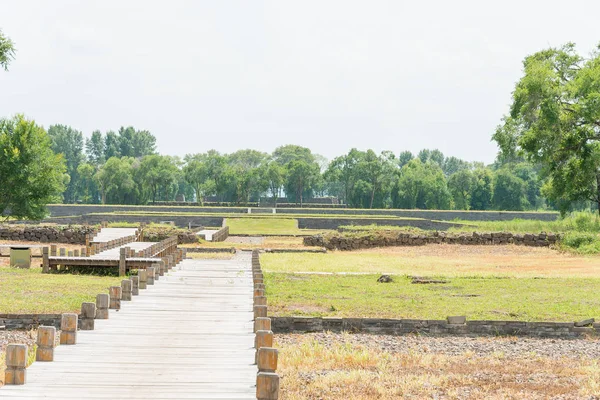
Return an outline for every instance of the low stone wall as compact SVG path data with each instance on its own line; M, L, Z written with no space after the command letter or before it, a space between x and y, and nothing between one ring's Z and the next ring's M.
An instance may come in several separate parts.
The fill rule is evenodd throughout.
M60 227L27 226L17 225L5 225L0 227L0 240L15 241L29 241L46 243L47 242L77 244L85 244L86 234L91 233L95 234L98 231L92 227L83 226L77 227L70 226Z
M445 320L388 319L358 318L284 317L271 317L273 333L297 333L329 331L394 335L419 334L436 335L479 336L528 336L539 337L572 338L587 335L597 335L600 331L600 323L589 324L589 326L579 327L573 322L534 322L512 321L466 321L466 323L452 324Z
M39 326L53 326L59 329L61 321L61 314L0 314L0 327L4 326L4 329L9 330L29 330L37 328Z
M226 240L229 236L229 228L228 226L224 226L212 235L212 242L222 242Z
M303 239L304 245L323 247L330 250L336 249L341 250L352 250L377 247L396 246L416 246L430 244L442 244L440 243L467 245L496 245L513 244L540 247L546 247L556 244L560 238L557 234L550 233L528 234L515 234L504 232L481 233L475 232L471 234L451 234L443 232L436 232L421 234L388 231L388 232L356 234L338 234L314 235Z
M160 223L166 221L172 221L175 226L182 228L188 228L189 225L196 226L212 227L221 226L224 218L220 216L204 216L182 215L139 215L117 214L94 214L92 215L86 215L70 217L63 217L51 218L44 221L60 224L88 224L92 225L99 224L103 221L112 222L147 223Z
M440 221L452 221L456 219L471 221L506 221L515 219L549 221L556 221L559 217L559 212L528 212L506 211L470 211L448 210L413 210L391 209L337 209L315 208L283 208L277 207L277 213L282 214L291 214L356 215L389 216L394 216L400 218L417 218Z
M92 213L132 212L154 212L175 213L179 212L198 213L247 213L247 207L228 207L192 206L188 205L184 206L149 206L115 205L92 205L55 204L47 206L51 217L80 216Z
M389 219L367 218L354 218L356 219L346 218L312 217L306 218L300 217L298 220L298 227L301 229L312 229L335 230L342 226L354 225L359 226L371 225L386 226L391 226L412 227L427 230L446 230L452 227L461 227L465 225L448 222L427 220L423 219Z

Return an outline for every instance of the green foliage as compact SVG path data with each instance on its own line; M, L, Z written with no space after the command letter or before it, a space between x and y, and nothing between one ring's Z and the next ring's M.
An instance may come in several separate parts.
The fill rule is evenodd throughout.
M466 169L453 173L448 180L448 188L453 198L455 209L464 210L468 210L471 203L471 198L476 182L476 178L472 171Z
M11 39L4 35L0 29L0 67L7 71L9 63L14 59L15 49L14 44Z
M63 157L54 153L51 148L51 141L46 131L32 120L27 120L23 115L18 115L10 119L0 119L0 214L5 217L9 217L17 219L43 219L47 214L46 205L56 200L64 189L63 181L65 170L65 163Z
M395 205L400 208L412 209L416 208L421 209L450 209L451 197L443 172L437 163L429 162L424 163L419 159L414 159L407 164L401 169L400 174L396 189L397 195Z
M100 191L102 204L127 204L127 199L133 199L137 194L137 189L136 184L133 178L133 166L135 159L124 157L123 158L111 157L107 161L97 173L95 179Z
M179 188L173 188L177 181L177 177L179 170L172 157L154 154L143 157L137 172L137 179L143 188L149 188L151 195L152 201L156 201L160 198L167 200L175 196L167 196Z
M542 166L542 173L547 179L544 189L544 194L553 200L568 203L585 200L600 204L600 52L597 48L587 59L576 54L575 45L570 43L562 47L544 50L527 57L524 62L524 76L516 83L510 115L505 118L493 138L500 146L502 158L512 159L521 154Z
M63 199L65 203L72 203L77 200L78 188L80 184L79 179L78 167L84 161L85 157L83 152L84 148L83 136L81 132L76 130L69 126L61 125L51 125L48 130L48 134L51 140L53 151L58 154L62 154L66 162L67 172L69 176L69 182L63 194Z
M526 196L527 187L525 181L513 174L508 169L501 169L496 172L494 179L493 204L495 208L503 210L519 211L523 210L527 207L528 203Z
M473 210L486 210L491 209L492 205L493 191L493 176L491 171L486 168L479 168L474 171L475 179L471 194L470 203L470 208Z

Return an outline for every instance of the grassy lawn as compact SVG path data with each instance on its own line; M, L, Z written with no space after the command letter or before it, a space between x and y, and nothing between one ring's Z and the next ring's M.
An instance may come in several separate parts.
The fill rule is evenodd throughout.
M444 319L450 315L466 315L468 319L547 321L574 321L593 317L600 319L600 298L598 294L600 278L552 278L542 279L528 278L458 277L448 278L445 284L413 284L411 278L404 276L393 276L394 281L390 283L377 283L378 275L330 275L267 273L265 277L270 310L273 314L283 316L300 315L342 317Z
M441 244L424 246L380 248L348 252L337 251L324 254L264 254L260 257L264 271L281 272L324 272L337 273L341 272L388 273L403 275L481 276L539 277L600 277L600 256L583 256L568 254L545 248L518 246L466 246Z
M351 339L327 338L328 345L323 346L323 336L305 335L277 335L275 347L279 348L279 364L277 372L285 378L281 380L281 400L317 399L339 400L394 399L534 399L592 399L600 390L600 369L597 361L589 358L555 358L526 353L516 357L507 357L501 352L483 355L474 355L465 350L464 354L451 355L426 351L417 347L406 352L389 351L383 346L378 348L357 344ZM495 346L495 342L490 341L489 346Z
M298 227L297 220L289 218L270 218L261 217L257 218L227 218L227 225L229 226L231 235L245 234L254 235L266 234L271 235L289 235L312 234L320 232L320 230L300 229Z
M108 293L108 286L119 285L123 278L113 277L104 277L81 275L57 274L42 274L40 268L21 269L6 267L0 267L0 313L50 313L79 312L82 302L95 302L96 295L100 293Z

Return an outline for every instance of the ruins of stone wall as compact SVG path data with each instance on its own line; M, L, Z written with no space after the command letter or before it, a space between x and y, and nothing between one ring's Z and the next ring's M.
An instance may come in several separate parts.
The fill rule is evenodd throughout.
M222 242L226 240L229 236L229 228L230 227L226 226L220 229L212 235L212 242Z
M74 244L85 244L86 234L90 233L94 234L98 231L95 228L86 226L75 227L71 226L65 227L21 226L23 225L6 225L0 227L0 240L13 241L23 241L63 243Z
M377 247L398 246L417 246L429 244L442 244L440 243L467 245L496 245L513 244L538 247L546 247L556 244L560 238L558 234L550 233L528 234L516 234L505 232L482 233L476 232L469 234L435 232L420 234L401 232L374 233L347 235L341 234L315 235L304 238L304 245L323 247L329 250L353 250Z
M476 320L458 324L450 323L446 320L390 319L360 318L292 317L272 317L272 329L274 333L343 332L397 335L413 334L469 336L524 336L562 338L573 338L588 335L596 335L600 330L600 323L591 323L584 326L578 326L573 322L540 322Z

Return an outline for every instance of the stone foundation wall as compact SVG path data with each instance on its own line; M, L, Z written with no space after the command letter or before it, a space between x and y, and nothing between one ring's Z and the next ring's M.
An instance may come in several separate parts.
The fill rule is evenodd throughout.
M352 250L377 247L396 246L414 246L445 243L449 244L472 245L496 245L513 244L540 247L546 247L556 244L560 239L559 235L551 233L527 234L515 234L503 232L482 233L474 232L470 234L451 234L443 232L435 232L424 234L417 234L402 232L390 232L381 233L369 233L349 235L340 234L314 235L303 239L304 245L323 247L330 250L336 249L341 250Z
M168 215L139 215L117 214L95 214L70 217L62 217L52 218L44 221L62 224L87 224L94 225L99 224L103 221L112 222L149 223L159 223L167 221L172 221L175 226L182 228L188 228L189 224L193 226L213 227L222 226L224 218L219 216Z
M394 335L419 334L436 335L479 336L521 336L567 338L573 338L588 335L597 335L600 331L600 323L594 323L580 328L573 322L534 322L512 321L468 321L462 324L452 324L445 320L386 319L356 318L289 317L272 317L272 329L274 333L297 333L329 331Z
M395 219L361 218L342 218L336 217L332 218L328 217L311 217L307 218L301 217L298 220L298 227L301 229L312 229L335 230L342 226L347 226L352 225L361 226L370 225L412 227L427 230L446 230L452 227L462 227L464 225L441 221L436 221L421 219Z
M212 235L212 241L215 242L222 242L226 240L229 236L229 228L228 226L224 226Z
M61 318L61 314L0 314L0 327L4 326L4 329L9 330L29 330L34 329L41 325L46 326L53 326L60 330Z
M58 243L81 244L85 244L85 238L87 233L97 233L96 228L83 226L79 227L47 227L33 226L11 225L0 226L0 240L15 241L51 242Z

